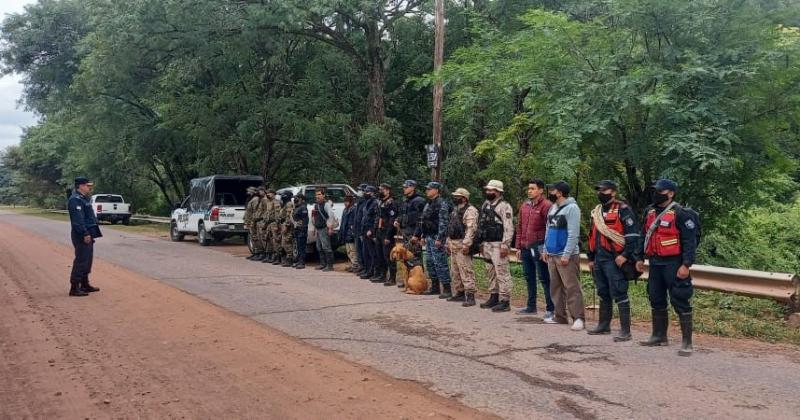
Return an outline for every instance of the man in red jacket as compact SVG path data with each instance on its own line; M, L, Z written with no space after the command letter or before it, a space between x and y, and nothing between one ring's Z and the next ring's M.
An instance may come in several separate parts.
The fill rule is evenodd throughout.
M545 318L552 317L554 306L550 292L550 278L547 263L541 259L541 251L544 241L548 213L552 204L546 197L544 180L539 179L531 179L528 184L527 195L528 199L520 205L518 222L516 228L516 248L519 249L524 272L527 283L528 298L526 307L518 310L517 314L537 314L537 271L544 290L546 305Z

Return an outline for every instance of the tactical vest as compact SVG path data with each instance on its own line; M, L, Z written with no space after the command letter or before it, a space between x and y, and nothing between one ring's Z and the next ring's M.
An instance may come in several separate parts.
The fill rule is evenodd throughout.
M422 217L422 234L428 236L438 234L439 213L442 206L442 201L441 197L438 197L428 203L423 210Z
M676 208L668 210L661 218L655 230L651 236L644 253L648 256L669 257L679 256L682 252L680 240L680 231L677 225L677 217ZM647 212L645 225L648 229L653 225L659 213L658 209L652 208Z
M421 201L425 201L420 196L415 194L414 196L408 197L404 200L399 222L402 229L413 229L416 227L420 214L419 208L416 204Z
M466 232L466 227L463 222L463 220L465 213L470 206L468 204L459 209L457 208L451 213L450 222L448 225L448 230L447 235L449 239L459 240L465 238Z
M502 221L495 211L496 207L501 203L505 202L505 200L499 200L494 206L487 202L482 206L479 217L478 225L479 234L484 242L499 242L503 240L504 229Z
M596 248L597 236L600 235L600 244L602 248L610 252L620 253L624 250L624 246L616 243L598 232L596 225L592 224L592 228L589 237L589 248L591 252L596 252ZM608 212L604 212L604 222L610 229L624 235L624 227L619 215L620 203L614 202L609 209Z

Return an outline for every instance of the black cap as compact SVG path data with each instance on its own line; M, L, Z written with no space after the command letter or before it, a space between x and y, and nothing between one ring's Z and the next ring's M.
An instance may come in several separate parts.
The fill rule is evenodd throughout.
M602 180L595 186L595 190L601 190L610 189L616 191L618 190L618 186L614 181L608 180Z
M358 190L364 191L365 189L368 185L367 183L361 183L358 188Z
M406 180L405 182L404 180L403 186L404 188L411 187L415 187L417 186L417 182L414 180Z
M80 185L89 184L89 185L93 185L93 182L88 179L89 178L83 177L77 177L74 179L74 183L76 187Z
M377 188L373 186L369 185L364 188L364 192L371 193L375 193L377 192Z
M286 190L282 192L281 191L280 195L285 198L286 197L292 197L293 194L292 193L290 190Z
M561 180L547 186L547 190L556 190L561 192L565 196L569 194L571 189L568 183L562 180Z
M654 188L656 191L669 190L674 192L677 191L677 185L674 181L667 179L660 179L654 184Z
M293 196L295 197L293 198L297 198L305 200L305 196L299 192Z
M379 187L385 189L391 190L391 186L387 183L381 183Z
M442 184L438 182L434 181L432 181L427 184L426 189L434 189L441 190L442 188Z

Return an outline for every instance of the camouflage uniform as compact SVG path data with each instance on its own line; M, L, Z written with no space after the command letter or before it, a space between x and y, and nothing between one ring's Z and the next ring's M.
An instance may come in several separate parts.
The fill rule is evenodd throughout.
M450 251L452 268L451 272L452 278L452 288L454 292L458 292L475 293L476 289L472 255L464 255L463 250L472 246L477 229L477 225L479 214L477 208L467 203L461 206L456 206L451 213L450 234L447 242L448 250ZM458 217L463 227L463 238L458 238L454 236L461 236L453 234L452 228L458 224Z
M482 254L487 264L487 275L489 282L489 291L493 294L499 294L500 301L508 302L510 298L511 284L511 278L509 270L509 256L501 257L501 248L510 251L512 238L514 234L513 213L513 207L500 196L493 202L485 201L481 209L479 229L484 229L485 225L494 223L502 225L502 238L495 238L498 240L486 240L482 247Z
M260 205L261 197L257 195L248 201L245 211L244 219L244 223L248 230L253 246L252 253L256 255L263 253L264 249L259 238L258 221L256 217L257 211Z
M294 233L294 224L292 216L294 212L295 206L293 202L289 201L281 208L282 236L281 246L287 257L290 262L296 258L296 247Z
M278 202L274 199L270 200L267 196L261 200L257 218L260 219L259 225L259 238L262 246L267 254L271 254L277 250L272 244L272 227L275 223L275 207L278 206Z

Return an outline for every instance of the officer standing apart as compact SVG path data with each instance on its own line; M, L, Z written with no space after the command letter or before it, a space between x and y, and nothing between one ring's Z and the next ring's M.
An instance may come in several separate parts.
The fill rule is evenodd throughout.
M379 214L377 226L376 250L378 251L378 273L370 280L373 282L382 282L386 286L391 286L396 284L397 265L390 260L390 256L391 250L394 245L394 238L396 231L394 224L397 217L397 207L391 193L391 186L386 183L382 183L379 188L380 195Z
M84 177L79 177L74 180L75 190L69 198L67 204L71 225L71 240L75 250L75 255L70 277L70 287L69 296L86 296L91 292L96 292L100 289L90 285L88 276L91 272L93 257L93 245L96 238L102 237L94 211L89 202L91 191L94 184Z
M579 276L580 272L579 238L580 234L580 210L574 198L569 197L570 187L565 181L559 181L548 187L549 199L554 203L548 214L548 225L546 230L543 257L548 262L551 284L551 294L555 305L554 318L545 318L544 322L548 324L568 324L567 306L573 319L572 331L579 331L584 329L584 313L583 298Z
M317 249L320 260L320 266L316 269L328 272L333 271L334 257L331 241L334 231L335 217L331 203L326 198L326 190L318 187L315 191L315 205L312 214L313 223L317 233L316 244Z
M689 357L692 353L692 333L693 325L691 299L693 290L690 268L694 262L699 234L699 217L691 210L685 209L673 201L678 187L675 182L668 179L661 179L654 185L653 204L645 210L642 233L644 237L637 267L640 271L644 270L644 258L649 259L648 293L652 312L652 336L647 340L639 343L645 346L660 346L668 344L667 334L668 324L667 297L668 293L673 308L679 317L682 333L682 345L678 355Z
M537 314L537 274L543 288L546 306L546 312L544 318L552 318L554 307L550 291L550 278L547 263L541 257L547 222L547 215L552 204L546 197L545 184L542 179L532 179L528 181L527 194L527 200L520 205L516 234L516 246L519 250L528 292L527 303L525 307L517 311L518 314L527 315Z
M364 188L364 200L361 215L361 235L364 251L363 250L365 268L364 273L359 277L362 279L371 280L377 273L377 261L378 255L376 247L376 229L378 217L379 203L375 196L378 190L373 186L369 185Z
M406 180L403 184L403 193L405 198L399 210L399 215L395 222L395 226L399 233L402 234L404 247L414 255L415 263L420 264L422 260L421 253L421 247L411 242L418 224L419 218L425 206L425 199L420 196L416 191L417 183L415 180ZM400 280L397 285L400 288L404 287L404 283Z
M452 195L456 206L451 213L448 229L448 236L447 245L452 265L452 288L456 293L446 301L461 302L463 307L475 306L475 294L476 290L473 263L473 246L476 234L479 213L477 209L469 203L470 192L463 188L458 188Z
M304 195L298 193L294 198L294 210L292 215L292 219L294 224L294 228L293 232L295 240L296 252L296 261L293 266L297 269L305 269L306 249L307 241L308 237L309 219L308 209L306 204Z
M613 315L612 299L617 303L620 321L620 333L612 339L616 342L630 341L631 337L630 330L630 303L628 295L628 281L622 267L628 262L636 261L639 244L639 228L633 211L627 204L617 199L618 184L609 180L602 180L595 187L600 204L591 211L588 259L588 265L594 279L597 292L600 298L599 319L598 326L586 332L591 335L610 334L611 330L610 326Z
M485 201L481 209L478 222L479 237L482 241L482 254L487 264L487 275L489 282L490 299L481 304L481 308L490 308L494 312L504 312L510 310L511 277L509 270L509 256L514 230L512 206L503 199L504 187L503 182L496 180L491 180L484 188Z
M286 267L293 267L294 263L296 246L294 242L294 226L293 219L294 207L293 194L288 189L281 194L283 205L281 215L281 245L285 255L285 259L282 261L281 266Z
M252 248L251 250L252 254L246 259L251 260L260 260L263 256L264 251L258 238L258 228L256 218L256 214L261 198L256 188L251 186L247 188L248 197L249 197L245 210L244 221L245 226L248 230L249 240Z
M427 273L431 280L431 288L427 295L439 294L439 299L445 299L451 297L450 276L446 252L445 251L447 228L449 221L449 209L447 204L441 196L442 185L438 182L432 181L426 186L426 195L428 199L421 216L415 234L412 238L412 245L419 243L420 238L424 238L427 252Z

